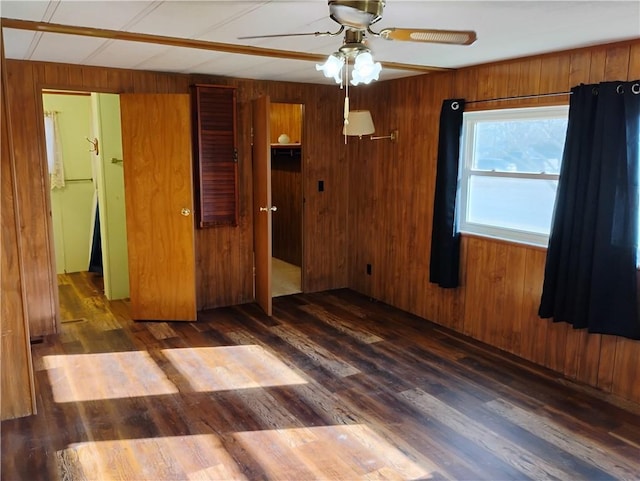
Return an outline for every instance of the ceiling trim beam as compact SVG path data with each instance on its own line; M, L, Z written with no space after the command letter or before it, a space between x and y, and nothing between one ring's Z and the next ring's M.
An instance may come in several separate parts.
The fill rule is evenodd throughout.
M235 54L318 62L326 61L326 55L293 51L264 48L245 45L223 43L192 39L105 29L15 19L1 18L2 28L25 30L48 33L74 35L115 40L138 42L222 52ZM388 69L415 71L425 73L451 70L446 68L390 62L381 62L382 66Z

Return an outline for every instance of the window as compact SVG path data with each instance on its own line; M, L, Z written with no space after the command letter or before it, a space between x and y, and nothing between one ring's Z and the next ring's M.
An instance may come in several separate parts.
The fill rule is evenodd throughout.
M461 231L471 233L538 245L547 246L568 120L568 106L555 106L489 111L468 112L464 113L461 155L461 181L459 222Z

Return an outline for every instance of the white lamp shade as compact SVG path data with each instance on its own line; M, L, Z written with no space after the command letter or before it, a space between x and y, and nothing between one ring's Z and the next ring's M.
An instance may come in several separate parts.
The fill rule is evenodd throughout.
M335 53L329 56L324 64L320 65L316 63L316 70L323 72L324 76L328 78L333 77L336 83L341 83L341 76L342 68L345 62L343 57L338 55Z
M348 123L345 123L343 130L343 135L354 136L370 135L374 133L375 129L370 111L366 110L355 110L353 111L349 111L348 118L347 117Z
M355 60L352 76L351 84L355 86L359 85L361 83L368 84L373 80L378 80L382 68L379 62L374 63L372 55L367 52L358 55Z

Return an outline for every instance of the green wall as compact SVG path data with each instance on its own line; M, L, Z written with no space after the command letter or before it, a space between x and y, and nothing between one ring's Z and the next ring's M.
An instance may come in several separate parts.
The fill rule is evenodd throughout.
M109 299L129 298L129 280L124 189L123 156L122 151L119 96L115 94L99 94L93 93L91 98L92 112L93 135L99 139L100 147L99 163L97 173L102 241L105 295Z
M94 190L91 154L89 150L90 145L85 138L90 136L91 118L91 98L87 95L73 95L43 94L44 111L57 111L62 145L63 162L66 182L64 188L56 188L51 191L51 201L54 241L56 253L57 273L86 271L88 267L92 226L92 212L94 200Z
M114 94L94 94L88 95L43 94L44 111L57 111L61 137L63 161L66 181L65 187L51 190L52 223L58 273L82 272L88 270L95 205L99 204L105 294L108 299L129 298L129 282L123 171L120 122L119 96ZM99 139L99 155L88 151L93 148L86 138Z

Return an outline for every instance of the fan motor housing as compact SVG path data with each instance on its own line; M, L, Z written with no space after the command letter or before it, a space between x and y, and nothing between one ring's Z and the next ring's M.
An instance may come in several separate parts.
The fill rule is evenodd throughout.
M330 13L330 18L339 24L349 28L360 30L366 30L368 27L381 19L385 4L385 0L329 0L328 2Z
M346 56L351 58L356 56L361 53L370 52L370 49L365 45L364 40L364 35L363 31L359 30L347 30L345 33L344 41L343 45L338 50Z

